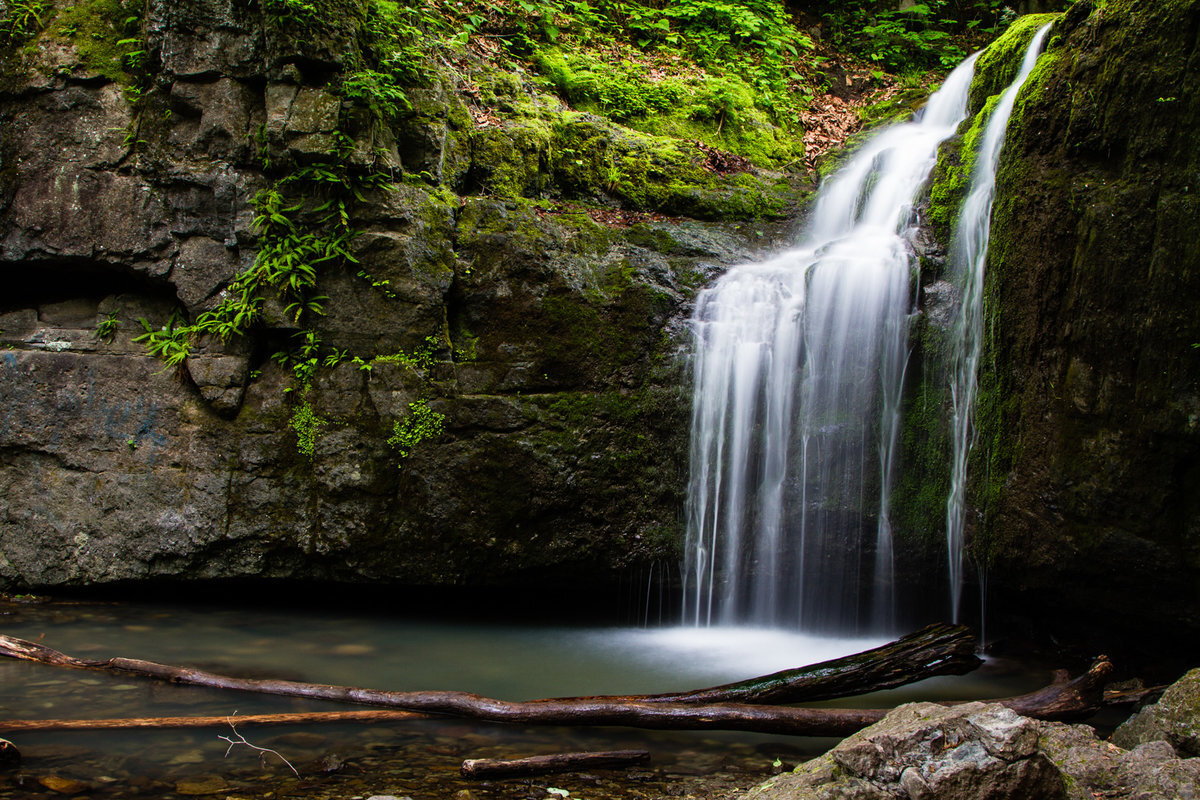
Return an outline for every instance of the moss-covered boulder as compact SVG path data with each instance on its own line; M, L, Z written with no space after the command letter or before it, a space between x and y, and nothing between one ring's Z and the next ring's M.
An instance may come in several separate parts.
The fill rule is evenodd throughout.
M1148 742L1163 741L1169 742L1180 756L1186 758L1200 756L1200 669L1193 669L1169 687L1159 701L1141 710L1115 730L1110 740L1118 746L1131 749Z

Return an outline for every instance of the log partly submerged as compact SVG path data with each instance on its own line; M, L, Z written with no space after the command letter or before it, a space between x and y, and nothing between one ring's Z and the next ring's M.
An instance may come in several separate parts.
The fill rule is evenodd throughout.
M466 759L461 766L461 773L466 777L479 779L517 777L596 769L624 768L649 764L650 754L645 750L622 750L593 752L551 754L510 760L492 759Z
M524 702L505 701L462 692L398 692L277 680L253 680L134 659L114 658L101 661L78 659L36 643L0 635L0 654L55 665L132 673L190 685L370 705L494 722L565 725L612 725L664 729L726 729L814 736L845 736L880 720L887 712L881 709L816 709L729 703L698 704L621 698L563 698ZM1113 667L1106 659L1101 659L1083 676L1068 683L1060 683L1028 695L998 701L1027 716L1048 719L1074 719L1092 714L1101 705L1103 683Z
M877 648L808 666L783 671L747 680L694 691L637 696L647 702L788 704L846 697L894 688L933 676L970 673L982 663L976 652L977 642L966 625L934 624Z
M620 700L626 702L705 704L723 703L784 704L845 697L888 689L940 675L969 673L983 662L975 655L976 641L966 625L934 624L887 644L855 654L728 684L685 692L644 695L579 697L535 702ZM134 659L120 658L93 660L76 658L37 643L0 635L0 655L61 666L137 673L183 683L235 689L243 688L229 683L236 680L207 672ZM373 700L344 697L323 697L377 705ZM271 682L253 681L258 688ZM251 691L269 691L261 687ZM396 696L411 693L387 693ZM434 694L421 692L413 696Z

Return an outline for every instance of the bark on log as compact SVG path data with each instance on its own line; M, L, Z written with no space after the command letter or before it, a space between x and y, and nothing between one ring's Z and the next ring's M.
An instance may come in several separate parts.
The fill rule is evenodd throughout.
M371 705L495 722L566 725L616 725L660 729L726 729L813 736L845 736L882 719L886 709L816 709L729 703L698 704L671 702L654 702L625 698L563 698L524 702L505 701L463 692L398 692L277 680L253 680L134 659L114 658L101 661L77 659L36 643L0 635L0 655L56 665L132 673L180 683L225 689ZM1113 666L1103 657L1083 676L1068 683L1058 683L1032 694L998 701L1024 715L1044 719L1072 719L1088 716L1101 706L1103 682Z
M465 777L480 779L540 775L590 769L604 769L621 768L649 764L650 754L645 750L610 751L552 754L511 760L489 759L468 759L461 764L461 772Z
M1029 694L997 701L1024 716L1053 721L1070 721L1084 719L1095 713L1104 703L1103 690L1114 668L1108 657L1102 655L1097 658L1087 672L1073 680L1059 680L1049 686Z
M966 626L941 623L932 625L882 646L844 657L734 683L686 692L646 695L636 698L650 702L787 704L853 696L896 687L938 675L965 674L977 668L983 661L976 656L976 639Z
M0 720L0 729L7 733L20 732L44 732L131 729L154 729L226 727L232 723L237 725L250 724L278 725L283 724L341 723L350 722L368 723L430 718L424 713L387 709L367 709L320 712L290 712L273 714L204 716L77 719L17 720Z

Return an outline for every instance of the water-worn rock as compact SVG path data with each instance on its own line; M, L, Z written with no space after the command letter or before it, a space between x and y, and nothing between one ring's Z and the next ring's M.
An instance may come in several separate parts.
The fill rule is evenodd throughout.
M1159 701L1143 709L1115 730L1110 740L1115 744L1130 749L1149 742L1164 741L1170 744L1180 756L1189 757L1200 756L1200 668L1190 671L1167 690Z
M1098 739L1090 727L1028 720L997 704L972 703L953 707L919 703L898 707L882 721L850 737L828 753L750 791L746 800L1026 800L1093 800L1098 797L1150 800L1191 800L1200 796L1200 759L1182 759L1164 742L1149 742L1129 751Z
M986 503L980 534L988 543L990 588L1003 583L1001 604L1110 647L1123 640L1193 653L1200 626L1200 377L1195 297L1200 296L1200 195L1196 191L1200 149L1195 122L1200 113L1194 0L1114 1L1076 4L1054 30L1052 44L1019 97L1000 164L985 298L989 332L983 357L976 497Z

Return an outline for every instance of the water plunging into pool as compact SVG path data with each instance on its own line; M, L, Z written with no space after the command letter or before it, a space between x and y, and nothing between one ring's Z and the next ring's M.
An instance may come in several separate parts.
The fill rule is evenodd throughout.
M957 68L914 120L889 128L868 142L823 187L798 246L768 262L735 267L699 296L692 321L696 343L685 566L685 622L702 625L737 623L835 633L888 630L892 627L892 536L887 513L897 442L909 318L914 309L914 255L908 238L914 224L914 203L936 160L937 148L965 119L974 55Z

